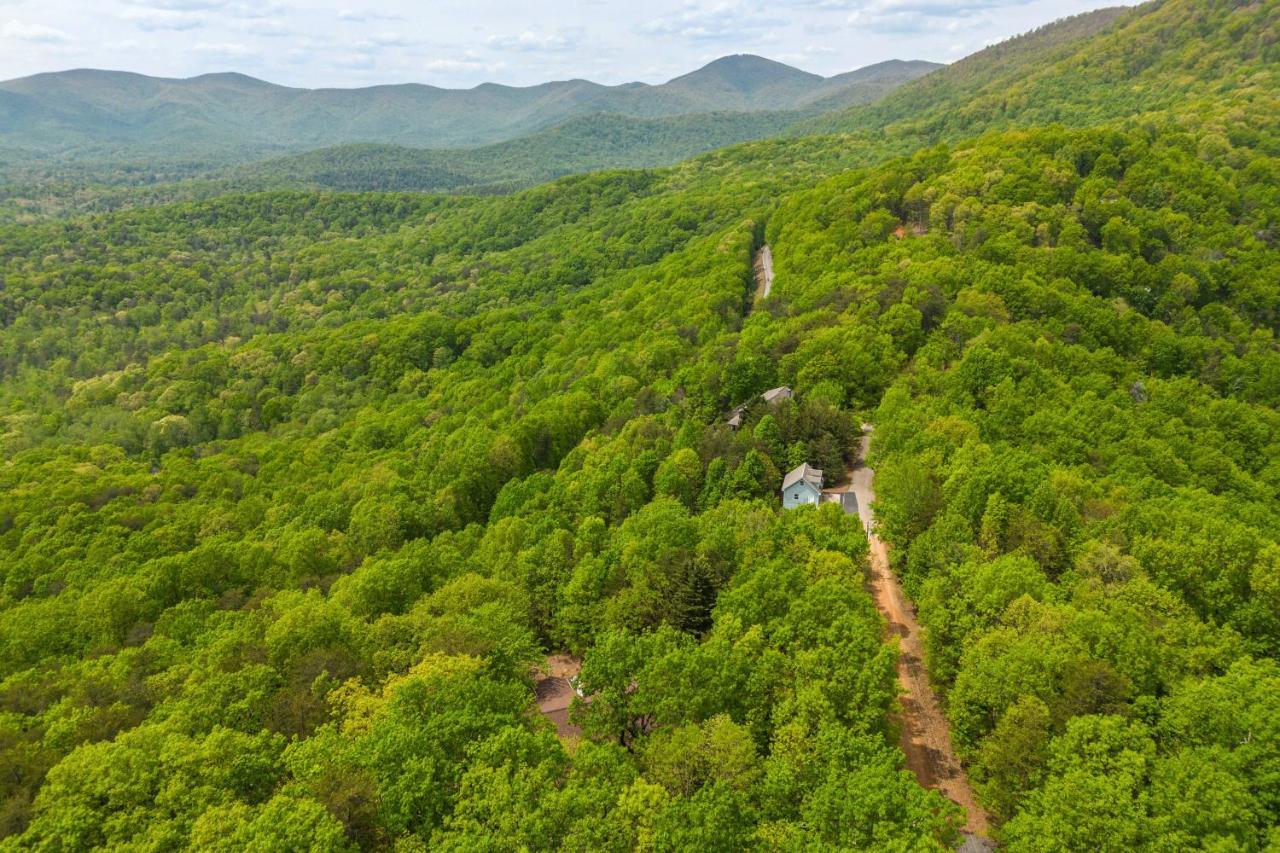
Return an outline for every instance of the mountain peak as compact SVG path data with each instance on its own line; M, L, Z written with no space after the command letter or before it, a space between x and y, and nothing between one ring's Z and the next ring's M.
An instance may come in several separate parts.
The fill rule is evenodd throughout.
M666 85L676 88L713 88L729 89L748 94L770 87L805 85L821 81L822 77L773 60L750 54L734 54L719 58L697 70L673 79Z
M181 81L193 84L210 84L231 85L249 88L283 88L276 84L235 71L225 71L206 73Z
M699 71L706 71L712 69L750 70L761 69L780 70L794 72L799 70L783 63L754 54L744 54L731 54L720 57L706 64Z

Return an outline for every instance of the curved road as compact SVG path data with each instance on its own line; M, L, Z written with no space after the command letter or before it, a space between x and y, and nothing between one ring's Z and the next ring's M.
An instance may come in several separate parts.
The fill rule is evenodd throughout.
M871 568L869 586L877 605L887 620L889 631L899 638L898 678L901 690L900 703L902 708L900 742L908 767L923 786L938 790L966 811L965 831L978 838L968 840L982 846L989 833L988 817L977 801L963 768L955 754L947 721L925 670L921 632L913 608L889 566L886 544L874 532L874 516L871 509L875 496L873 485L874 471L864 465L869 443L870 425L865 425L859 461L851 471L847 490L856 493L859 515L869 534Z

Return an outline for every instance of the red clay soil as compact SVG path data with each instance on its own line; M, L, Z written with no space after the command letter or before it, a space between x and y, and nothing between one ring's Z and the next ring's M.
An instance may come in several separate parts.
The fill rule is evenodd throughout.
M900 684L900 743L907 764L922 786L937 790L964 809L967 817L965 830L983 839L989 836L989 817L978 803L953 747L948 723L925 671L921 631L915 617L914 608L906 597L896 576L890 569L886 544L871 532L869 536L871 572L868 585L878 607L888 621L888 629L899 641L898 677ZM851 472L847 490L856 493L860 518L869 531L875 530L871 506L875 498L873 484L874 472L859 462ZM865 459L870 436L863 436L861 458Z
M570 679L577 675L581 668L581 661L566 655L552 655L547 657L535 675L535 691L537 704L540 712L554 723L560 738L575 739L581 737L581 729L569 721L569 708L576 694Z

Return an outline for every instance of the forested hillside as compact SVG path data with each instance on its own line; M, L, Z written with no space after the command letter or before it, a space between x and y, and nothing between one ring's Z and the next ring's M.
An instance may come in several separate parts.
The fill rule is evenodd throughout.
M1137 130L1035 131L986 137L952 150L934 149L868 174L838 178L788 203L775 217L778 297L793 311L784 327L749 321L742 337L760 363L795 358L797 382L851 382L846 393L879 400L874 447L881 523L927 632L929 671L946 689L953 734L1011 849L1190 849L1201 844L1258 850L1274 842L1280 792L1268 770L1280 756L1280 611L1277 596L1280 355L1277 351L1276 146L1243 144L1260 132L1275 140L1274 113L1212 135L1160 125ZM908 350L909 368L892 348L868 345L886 334ZM849 362L815 358L847 341ZM787 356L787 341L806 337L806 344Z
M873 606L857 584L866 538L839 512L779 518L771 505L779 468L802 456L840 464L856 436L856 417L817 396L737 436L717 424L722 403L754 389L725 363L745 307L756 212L788 181L805 181L838 165L795 143L763 147L755 160L571 180L507 199L424 200L419 197L259 195L8 232L4 499L5 617L0 633L6 715L6 827L18 845L293 844L308 838L373 846L412 836L439 846L494 845L516 833L530 846L630 849L657 835L681 848L810 837L816 826L833 845L922 844L948 839L954 810L903 772L885 734L894 673ZM594 740L569 753L531 712L530 669L544 647L588 652L581 683L597 697L582 720Z
M796 122L796 111L704 114L657 119L639 119L603 114L582 117L525 137L479 148L440 150L369 144L334 147L237 166L174 165L171 171L147 169L136 163L95 163L29 167L10 171L11 185L0 185L0 220L20 221L216 197L224 193L287 190L498 193L509 192L567 175L611 168L636 168L666 165L718 147L779 134Z
M517 90L492 87L436 95L462 100L443 112L459 122L514 121L503 130L440 135L440 105L427 96L422 102L373 90L346 92L329 110L355 112L362 124L353 128L330 116L312 120L317 136L277 126L289 105L307 94L237 77L168 82L83 72L11 83L28 99L39 103L4 111L4 84L0 84L0 128L9 127L13 148L0 147L0 222L20 222L215 197L223 193L280 189L494 193L514 191L566 175L602 169L664 166L715 148L776 135L805 117L873 101L940 66L933 63L889 61L825 79L755 57L725 58L659 87L589 87L593 97L568 96L560 84ZM53 111L61 103L64 114L45 122L23 111ZM272 139L243 138L243 133L260 133L274 126ZM31 136L44 126L60 143ZM122 124L114 130L97 127L103 121ZM87 140L66 150L68 138Z
M876 103L819 118L804 126L808 131L861 130L932 141L959 139L985 129L1060 123L1082 125L1169 109L1180 113L1197 112L1202 100L1254 92L1264 96L1274 94L1274 69L1280 57L1276 36L1280 13L1274 3L1222 1L1198 3L1156 2L1130 9L1105 9L1061 21L979 53L897 91Z
M1006 850L1264 850L1280 845L1280 101L1274 56L1277 4L1167 0L1069 30L1071 47L1028 76L1037 106L922 121L919 128L755 141L660 170L599 172L500 197L298 191L240 193L72 220L0 227L0 774L0 849L925 850L955 847L961 810L905 771L894 728L896 649L864 585L868 537L837 505L779 510L780 476L804 461L839 476L870 420L880 529L927 633L927 668L943 696L954 739ZM535 706L534 669L552 652L582 657L576 738L561 738ZM1079 92L1079 56L1142 56ZM753 302L752 254L767 241L778 271L770 296ZM1057 124L1045 124L1055 68L1066 76ZM766 407L757 394L784 383L796 398ZM745 423L732 431L724 414L742 403Z
M487 83L464 91L414 84L353 89L298 89L231 73L175 80L128 73L82 69L0 82L0 145L40 161L162 160L242 162L276 154L354 143L377 143L436 148L472 147L518 138L584 115L605 113L642 119L711 113L796 110L819 99L829 105L863 103L938 67L935 63L890 61L827 78L757 56L733 55L659 85L635 83L609 87L580 79L517 87Z

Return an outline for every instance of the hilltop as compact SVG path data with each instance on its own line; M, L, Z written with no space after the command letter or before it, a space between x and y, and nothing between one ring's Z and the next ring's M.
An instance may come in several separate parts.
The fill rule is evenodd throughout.
M1191 7L1175 1L1133 7L1104 9L1059 21L985 50L897 90L877 102L822 116L798 126L798 132L864 131L927 140L958 138L988 129L1061 123L1076 126L1172 108L1186 111L1218 93L1267 95L1280 52L1275 36L1280 17L1274 3L1206 2Z

